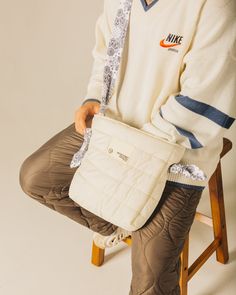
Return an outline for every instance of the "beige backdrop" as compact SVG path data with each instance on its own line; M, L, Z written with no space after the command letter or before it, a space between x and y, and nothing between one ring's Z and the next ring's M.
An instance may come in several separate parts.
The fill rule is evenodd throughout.
M106 262L100 269L90 264L90 259L92 232L59 214L29 198L21 191L18 181L19 167L25 158L53 135L73 122L75 110L79 105L85 93L92 65L91 51L95 42L94 29L95 21L102 10L103 0L92 1L72 0L0 0L0 104L1 114L0 118L1 158L0 174L1 188L0 225L0 293L4 295L71 294L99 294L128 295L129 285L131 277L130 250L126 245L120 244L115 248L107 250ZM229 236L230 262L227 266L216 263L214 255L195 276L190 282L191 295L205 294L235 294L236 284L233 280L236 268L236 242L234 238L236 217L235 174L236 153L234 149L223 161L223 172L228 232ZM206 246L212 236L211 230L202 225L194 223L191 233L191 260ZM206 213L210 212L207 190L199 205L199 209ZM236 123L227 135L236 145Z

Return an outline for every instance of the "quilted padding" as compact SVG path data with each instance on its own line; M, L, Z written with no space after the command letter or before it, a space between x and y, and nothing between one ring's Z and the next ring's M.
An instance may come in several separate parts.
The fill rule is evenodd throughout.
M170 165L179 161L183 155L185 148L176 144L170 143L151 134L106 116L95 114L92 123L92 134L88 149L74 175L69 190L69 197L84 208L110 222L116 225L131 231L137 230L144 224L157 205L165 186L167 174L167 170Z

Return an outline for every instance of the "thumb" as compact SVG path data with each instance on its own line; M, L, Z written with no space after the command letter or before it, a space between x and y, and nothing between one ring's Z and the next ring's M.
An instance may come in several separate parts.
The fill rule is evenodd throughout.
M94 107L94 112L97 113L98 113L100 108L100 103L98 106L97 103Z

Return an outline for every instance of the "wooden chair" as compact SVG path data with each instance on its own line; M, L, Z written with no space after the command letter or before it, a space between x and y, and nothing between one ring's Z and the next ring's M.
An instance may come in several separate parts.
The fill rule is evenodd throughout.
M224 201L222 177L221 164L221 160L220 160L215 171L211 177L208 183L212 217L207 216L197 211L196 210L195 219L213 228L214 235L214 239L195 261L194 261L190 267L188 263L189 253L189 233L186 239L181 255L181 265L180 280L179 282L181 290L181 295L187 295L187 283L215 251L216 253L216 260L221 263L225 264L229 258L228 249L227 234L225 214ZM100 266L103 264L104 260L105 249L102 249L96 246L93 241L92 250L92 254L91 261L93 265ZM228 138L223 138L223 148L220 155L220 159L232 149L232 143ZM130 236L122 241L130 246L132 243L132 238Z

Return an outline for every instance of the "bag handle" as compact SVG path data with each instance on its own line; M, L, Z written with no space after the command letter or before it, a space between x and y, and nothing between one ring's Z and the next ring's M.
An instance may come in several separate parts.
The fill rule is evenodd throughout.
M119 8L116 15L112 29L111 37L108 46L105 64L104 68L103 85L102 100L100 106L99 114L105 115L105 111L107 107L109 101L113 93L114 88L115 84L117 78L122 56L124 46L128 28L129 22L132 3L132 0L120 0Z
M108 45L104 68L103 79L103 83L102 98L100 106L99 113L100 114L105 116L105 112L109 101L113 93L114 88L116 80L118 75L118 71L120 66L122 54L124 46L128 28L132 3L133 0L120 0L119 6L113 25L110 39ZM92 135L92 128L85 128L84 139L83 143L80 148L79 151L74 154L70 164L70 168L79 167L82 159L88 148L89 142Z

